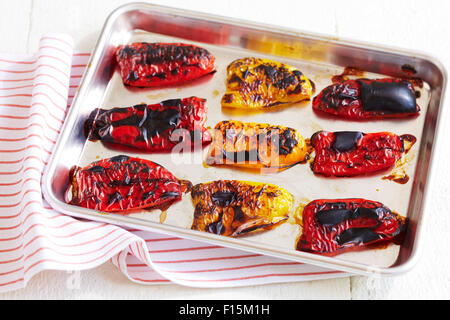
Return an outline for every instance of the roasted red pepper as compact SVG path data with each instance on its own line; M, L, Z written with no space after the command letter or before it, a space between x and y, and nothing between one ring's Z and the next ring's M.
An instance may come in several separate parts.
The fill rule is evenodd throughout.
M340 177L360 175L375 172L392 167L398 159L400 159L404 150L403 137L389 132L367 133L349 131L333 132L320 131L311 136L311 144L315 151L315 157L311 165L311 167L314 173L326 176L335 176Z
M317 111L322 112L343 118L355 120L361 120L387 118L396 118L407 117L418 114L420 109L416 102L416 95L412 84L406 80L385 78L373 80L366 79L348 80L328 86L319 93L313 100L313 109Z
M346 199L326 200L322 199L312 201L303 208L302 219L302 233L297 244L297 250L321 254L333 255L350 250L361 249L373 244L384 245L392 242L400 245L407 225L407 219L393 212L381 203L369 200L361 199Z
M108 212L117 212L141 208L157 208L181 200L182 183L162 166L147 160L120 155L94 162L83 168L75 167L70 172L70 185L66 196L69 203L88 208Z
M129 107L108 109L94 109L85 123L85 135L92 141L100 140L104 142L119 144L146 151L169 151L176 145L182 142L192 147L195 143L202 145L211 141L211 135L204 126L207 114L206 100L195 97L167 100L160 103L151 105L142 104Z
M203 48L192 45L177 43L145 43L141 42L117 47L116 58L118 63L123 83L127 85L139 87L151 87L177 84L196 79L211 72L215 71L215 58L210 52Z

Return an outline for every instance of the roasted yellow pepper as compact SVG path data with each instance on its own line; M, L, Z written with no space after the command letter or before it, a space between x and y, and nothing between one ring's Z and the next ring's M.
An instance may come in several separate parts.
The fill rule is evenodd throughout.
M259 109L278 105L298 102L304 100L310 99L314 92L314 84L297 69L279 62L258 58L250 57L233 61L227 68L227 90L221 101L222 107Z
M307 159L308 153L306 142L297 130L288 127L257 123L246 123L232 120L219 122L215 127L213 138L206 161L207 165L229 165L243 167L251 169L271 168L277 171L285 169L302 162Z
M257 231L261 231L270 229L287 220L294 201L293 196L283 188L270 184L244 181L230 180L219 180L213 182L197 184L192 188L191 193L192 198L195 209L193 223L191 229L203 231L221 235L235 237Z

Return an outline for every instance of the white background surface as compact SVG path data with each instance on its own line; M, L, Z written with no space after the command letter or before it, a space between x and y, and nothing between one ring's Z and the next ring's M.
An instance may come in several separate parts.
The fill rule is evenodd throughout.
M437 177L431 187L431 201L425 213L424 246L419 262L414 269L407 274L391 278L351 277L329 280L222 289L203 289L184 287L176 285L157 285L145 286L132 283L109 262L95 269L75 274L64 271L46 271L34 277L25 289L0 294L0 299L450 299L450 274L447 269L450 262L448 232L450 225L450 169L447 163L450 156L450 144L444 139L450 135L447 117L450 99L446 99L436 160ZM449 19L450 1L441 0L417 1L366 1L330 0L303 1L223 0L219 1L157 0L153 3L270 24L343 38L368 42L425 52L441 61L448 70L450 66L450 23ZM19 53L32 53L37 50L40 37L47 32L63 32L71 34L75 41L75 50L91 51L108 14L118 6L130 2L121 0L22 0L18 1L0 0L0 52Z

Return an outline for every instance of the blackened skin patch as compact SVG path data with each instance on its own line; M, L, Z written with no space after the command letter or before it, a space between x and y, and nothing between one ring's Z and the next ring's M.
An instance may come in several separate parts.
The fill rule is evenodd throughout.
M322 225L326 227L331 227L339 224L347 220L351 220L356 219L360 217L364 217L376 220L382 215L383 208L371 208L359 207L352 210L348 209L334 209L318 211L315 216L317 221Z
M370 83L367 83L363 81L358 81L360 88L360 93L363 109L367 111L381 111L391 113L413 113L417 112L415 92L410 89L407 82L388 82L374 81Z
M116 162L121 163L129 160L130 158L128 156L124 155L120 155L112 157L108 160L111 162Z
M235 200L237 195L235 192L225 192L220 191L216 192L211 195L211 199L213 202L215 204L222 207L230 206Z
M380 235L379 235L374 231L370 228L351 228L353 229L348 229L339 234L335 238L336 242L340 245L349 244L362 244L371 242L380 239Z
M88 169L90 172L103 173L105 171L103 167L101 166L93 166Z
M343 131L341 132L336 132L334 133L335 139L332 146L336 151L341 152L345 152L350 150L354 148L359 140L363 137L363 133L362 132L350 131Z
M210 224L206 227L207 232L220 235L225 231L225 229L223 225L222 220L219 220Z

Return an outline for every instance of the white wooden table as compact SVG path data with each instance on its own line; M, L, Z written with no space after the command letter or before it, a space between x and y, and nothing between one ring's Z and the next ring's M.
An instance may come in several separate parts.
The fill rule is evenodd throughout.
M432 203L427 212L423 252L418 264L411 272L398 277L377 279L358 276L322 281L290 283L238 288L212 289L201 289L169 285L142 286L132 283L109 262L95 269L81 272L78 289L72 289L73 274L63 271L46 271L35 276L23 290L0 294L0 299L443 299L450 299L450 273L447 268L450 263L448 232L450 225L450 167L447 163L450 156L450 143L439 146L437 164L440 178L432 186ZM450 24L449 20L450 2L445 0L419 1L407 0L387 1L332 1L296 1L282 0L270 1L256 0L252 1L232 0L213 1L209 0L154 0L153 3L271 24L350 39L359 40L425 52L437 58L446 66L450 66ZM114 8L130 1L118 0L19 0L21 1L0 1L0 52L21 53L36 52L41 34L48 32L64 32L73 35L77 50L91 51L107 16ZM445 113L442 135L449 136L450 126L446 125L449 120ZM450 107L446 102L444 110Z

